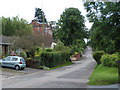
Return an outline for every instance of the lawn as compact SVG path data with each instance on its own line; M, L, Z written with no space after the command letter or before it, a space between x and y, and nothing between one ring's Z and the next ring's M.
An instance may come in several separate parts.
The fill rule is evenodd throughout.
M94 71L90 77L89 80L88 84L91 85L107 85L111 84L118 83L118 69L114 67L107 67L101 64L94 70Z

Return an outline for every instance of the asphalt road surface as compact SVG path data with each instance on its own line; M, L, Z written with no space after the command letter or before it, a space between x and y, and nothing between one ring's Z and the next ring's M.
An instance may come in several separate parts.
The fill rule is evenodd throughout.
M92 57L91 52L92 54L92 52L91 48L88 47L85 52L81 60L77 61L74 62L74 64L67 66L63 67L53 70L42 70L30 69L26 69L22 71L17 72L17 74L15 75L12 76L14 77L6 78L2 79L2 88L86 88L89 86L87 85L88 79L93 71L96 65L96 63ZM4 74L3 76L5 76Z

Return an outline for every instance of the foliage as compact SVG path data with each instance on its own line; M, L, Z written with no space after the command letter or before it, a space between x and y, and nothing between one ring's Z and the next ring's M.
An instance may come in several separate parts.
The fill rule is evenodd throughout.
M119 35L120 35L119 27L120 25L119 21L120 17L119 19L120 2L86 2L84 5L88 13L87 15L89 19L90 22L93 22L93 25L90 31L90 34L91 44L94 50L103 50L108 53L119 52L120 50L120 39Z
M63 64L66 62L67 62L71 61L69 60L70 56L70 53L68 52L43 52L41 56L41 60L42 66L46 66L50 68L53 67Z
M66 46L72 45L74 41L74 40L79 39L83 40L85 38L86 32L85 33L84 17L82 16L80 11L76 8L67 8L62 14L59 21L58 20L58 25L59 29L57 29L56 33L58 34L56 35L65 45Z
M23 19L19 19L19 17L17 16L15 17L12 18L12 20L9 16L8 18L2 17L2 34L6 36L18 36L29 35L32 31L32 25L29 25L27 21Z
M51 52L55 50L48 48L44 50L47 52Z
M16 48L23 48L29 51L32 49L30 48L42 46L43 43L43 39L41 38L43 35L41 33L37 34L36 33L32 33L32 34L24 36L18 37L16 38L15 36L14 41L15 41L12 45L11 47ZM46 38L44 40L45 40L44 44L45 42L45 46L49 46L49 45L51 41L49 40L49 36L48 38L46 34L45 36Z
M28 57L27 56L26 52L25 51L21 51L23 52L20 52L20 56L24 58Z
M79 53L82 54L86 46L85 42L84 41L84 40L77 39L73 42L75 43L71 46L71 54L75 54L73 53L77 52Z
M103 55L101 58L101 63L106 66L111 67L117 67L117 63L116 63L119 59L120 61L120 59L117 54L105 54L107 55Z
M43 9L37 8L35 10L35 17L37 21L41 23L42 22L43 23L48 21L46 19L44 13L42 10Z
M59 40L58 40L57 44L54 48L54 50L59 51L66 49L65 48L64 44Z
M93 58L96 60L97 64L101 64L100 58L101 60L102 55L106 54L105 53L104 51L95 51L93 54Z
M32 47L30 50L31 57L35 59L40 59L41 54L43 51L44 50L40 47Z
M71 49L69 47L65 46L64 45L59 39L56 46L55 44L54 50L57 51L69 51Z
M111 84L118 83L118 69L115 67L107 67L101 64L94 70L94 71L91 75L89 79L89 80L88 84L91 85L107 85Z
M40 59L41 53L42 55L43 49L40 47L36 47L36 50L34 56L35 59Z

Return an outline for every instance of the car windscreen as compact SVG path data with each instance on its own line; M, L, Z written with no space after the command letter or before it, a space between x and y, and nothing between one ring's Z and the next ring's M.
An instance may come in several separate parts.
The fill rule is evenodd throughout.
M2 60L4 61L10 61L11 57L7 57Z

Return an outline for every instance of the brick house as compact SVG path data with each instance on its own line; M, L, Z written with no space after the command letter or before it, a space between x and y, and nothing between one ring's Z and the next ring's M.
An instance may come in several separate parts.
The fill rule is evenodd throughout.
M46 47L50 47L52 43L53 40L52 29L51 25L50 25L46 23L42 24L44 23L40 23L36 20L32 20L31 25L32 23L33 29L33 33L38 34L42 37L40 38L44 37L44 44Z

